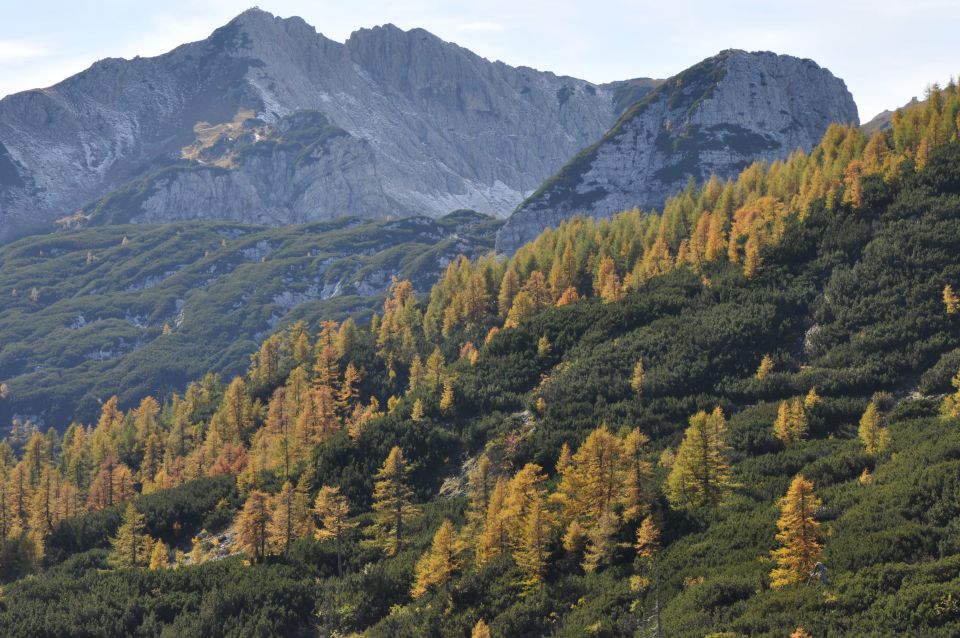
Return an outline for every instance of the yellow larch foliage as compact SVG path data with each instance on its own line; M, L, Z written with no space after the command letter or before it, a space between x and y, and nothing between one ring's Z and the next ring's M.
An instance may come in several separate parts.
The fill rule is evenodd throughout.
M388 556L395 556L402 548L405 538L405 532L411 519L418 515L418 510L412 503L413 491L407 482L410 468L401 449L394 445L375 477L373 500L374 520L370 530L373 545L379 548Z
M730 451L726 438L726 419L718 406L711 414L701 411L690 418L690 424L677 451L665 488L668 498L675 506L716 506L720 504L732 487L731 469L729 457Z
M631 387L635 393L640 394L642 391L645 374L643 359L644 358L640 357L634 367L631 379Z
M239 547L246 552L253 562L259 562L267 555L269 534L268 529L271 521L269 495L260 490L252 490L249 494L243 508L238 515L235 522Z
M415 569L415 579L410 595L415 599L420 597L430 589L444 585L459 571L462 565L460 555L465 548L465 544L458 537L455 529L449 519L444 519L435 534L430 548L419 560Z
M491 634L488 625L481 617L473 628L471 634L471 638L491 638Z
M446 416L450 416L454 413L455 409L454 380L449 376L443 380L443 389L439 404L439 408L442 414Z
M342 577L343 573L342 556L342 550L344 539L349 532L357 527L357 523L349 520L350 507L347 499L340 491L339 487L323 486L319 491L313 505L313 512L319 522L314 533L316 540L331 540L335 542L337 550L338 575Z
M163 542L159 540L154 542L149 565L149 569L154 570L163 569L169 566L169 547Z
M952 287L949 284L944 287L942 295L947 314L952 315L960 312L960 299L954 291Z
M882 453L888 444L890 437L889 432L887 428L881 427L880 420L879 410L875 402L871 402L860 419L858 430L858 435L862 443L867 454L872 455L876 455Z
M476 540L475 559L477 565L481 565L490 559L508 550L510 538L510 529L508 525L507 494L507 483L505 479L501 478L496 481L490 495L483 522L482 530Z
M762 358L755 375L758 380L763 380L774 370L774 363L772 358L768 353Z
M780 587L804 581L811 573L822 554L822 533L815 517L816 510L821 506L821 501L814 493L812 482L799 475L793 479L785 497L780 502L781 514L777 522L778 532L776 538L780 546L771 553L778 566L771 573L771 587Z
M522 524L513 549L513 556L516 563L525 576L522 584L528 587L537 587L542 583L546 568L548 556L548 547L553 525L552 517L545 505L543 496L537 493L529 503L527 511L520 520Z
M960 371L952 378L951 382L956 391L944 397L940 410L942 417L946 419L960 417Z

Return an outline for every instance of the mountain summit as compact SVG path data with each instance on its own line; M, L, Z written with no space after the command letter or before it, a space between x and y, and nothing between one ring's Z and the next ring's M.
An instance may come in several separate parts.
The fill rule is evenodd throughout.
M439 216L462 206L505 215L569 157L601 135L616 119L623 95L652 84L622 83L602 85L487 60L418 28L406 32L391 25L359 30L343 43L331 41L300 18L282 19L255 8L245 12L201 42L186 44L155 58L107 59L52 87L15 94L0 101L0 241L52 226L54 220L164 222L203 218L284 225L348 214L369 217L420 214Z
M728 178L756 159L782 159L798 148L810 151L831 123L858 123L857 108L844 82L812 61L768 52L729 50L707 59L668 80L630 108L601 139L577 155L522 204L499 233L498 249L511 251L577 212L602 217L633 207L659 208L670 195L680 190L691 177L701 181L713 174Z
M830 122L856 121L856 108L843 83L812 62L784 56L727 51L667 81L640 79L601 85L488 60L419 28L406 31L390 25L358 30L342 43L326 38L300 18L280 18L252 8L205 38L152 58L106 59L50 88L22 92L0 100L0 242L59 226L216 220L275 225L311 222L346 215L374 218L417 215L439 216L462 207L505 216L530 195L501 233L500 247L508 250L576 211L605 215L625 207L657 205L690 176L729 175L754 159L780 157L797 147L809 148Z

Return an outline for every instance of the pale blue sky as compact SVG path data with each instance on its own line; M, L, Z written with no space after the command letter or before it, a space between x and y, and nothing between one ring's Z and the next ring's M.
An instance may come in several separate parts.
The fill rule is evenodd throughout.
M645 0L392 0L259 0L259 7L281 16L300 15L326 36L342 42L355 29L390 22L404 28L421 27L486 57L601 82L639 76L667 77L725 48L762 49L811 58L844 79L856 99L864 122L883 109L900 105L935 81L944 82L960 71L960 0L816 0L796 2ZM253 3L227 0L0 0L0 95L50 85L102 58L160 54L183 42L201 39Z

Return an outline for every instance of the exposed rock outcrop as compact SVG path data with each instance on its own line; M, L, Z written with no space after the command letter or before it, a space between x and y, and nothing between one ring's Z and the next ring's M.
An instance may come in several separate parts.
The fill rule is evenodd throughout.
M498 234L498 249L509 253L544 230L579 212L601 218L632 207L646 209L660 207L671 194L680 189L692 177L702 181L713 174L728 178L756 159L782 159L797 148L809 150L817 143L830 123L858 123L857 107L843 82L812 61L770 53L729 50L706 60L668 80L630 108L601 139L577 155L519 206Z
M355 32L344 44L327 39L300 18L281 19L256 9L245 12L207 38L154 58L106 59L53 87L16 94L0 100L0 242L31 231L50 229L55 219L150 222L217 219L274 224L305 222L348 214L370 217L421 214L437 216L462 207L505 215L567 159L601 135L627 105L657 84L651 80L600 85L487 60L418 28L406 32L390 25Z

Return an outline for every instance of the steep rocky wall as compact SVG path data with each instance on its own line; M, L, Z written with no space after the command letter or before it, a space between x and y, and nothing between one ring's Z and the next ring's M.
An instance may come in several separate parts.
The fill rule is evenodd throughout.
M121 215L132 222L217 219L278 224L316 220L347 214L375 217L418 214L439 215L464 206L504 216L576 152L596 139L612 124L634 84L596 85L580 80L489 61L422 30L404 31L390 25L357 31L344 44L328 40L300 18L281 19L256 9L247 11L205 39L154 58L107 59L51 88L18 93L0 101L0 242L33 230L50 230L54 220L84 210L79 219L102 207L104 197L125 204ZM181 157L181 148L194 142L196 123L223 124L249 108L262 123L273 124L300 111L318 112L346 135L304 159L271 148L217 172ZM275 150L275 167L266 162Z
M712 57L668 80L629 110L599 141L576 156L516 210L498 234L498 249L509 253L547 228L579 212L601 218L632 207L657 209L692 177L701 181L713 174L728 178L756 159L782 159L797 148L808 150L817 144L830 123L858 123L857 107L843 82L811 61L765 52L755 53L733 50Z

